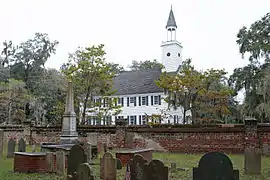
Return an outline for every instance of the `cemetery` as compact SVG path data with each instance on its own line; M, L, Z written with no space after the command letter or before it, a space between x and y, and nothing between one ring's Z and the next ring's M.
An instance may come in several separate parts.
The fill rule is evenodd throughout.
M17 179L24 180L29 179L54 180L58 179L65 180L115 180L119 179L142 180L149 180L153 179L160 180L203 180L232 179L236 180L247 179L267 179L270 175L270 164L269 149L266 143L268 139L264 139L266 142L262 145L261 141L268 131L266 127L259 126L257 120L253 118L246 118L245 123L243 127L209 127L207 134L214 133L204 140L203 131L207 131L201 129L201 135L196 136L209 147L193 147L193 151L189 152L187 151L192 148L191 144L178 144L178 146L182 145L186 150L177 152L173 151L171 146L174 137L162 138L166 142L159 141L154 143L155 131L159 128L153 128L148 132L153 134L153 140L149 144L149 137L143 136L138 139L139 129L134 128L132 132L127 126L124 120L117 123L114 131L107 129L110 133L109 141L101 135L99 130L86 132L86 137L79 135L77 125L71 123L74 113L72 87L70 82L67 98L66 109L63 120L60 136L58 141L37 142L38 137L33 137L33 127L28 128L24 127L21 137L8 137L9 133L7 129L0 131L0 151L1 155L0 174L0 179ZM194 135L194 130L181 128L183 132L182 139L189 133ZM160 129L160 134L164 136L169 131L176 131L177 128L167 128L167 131ZM226 137L219 142L221 146L216 143L212 143L225 134L233 139L226 139ZM224 147L230 145L233 141L236 147ZM259 128L264 128L263 135L259 130ZM239 140L232 138L238 135ZM169 144L165 147L163 143ZM191 141L192 136L188 135ZM115 136L111 136L114 132Z

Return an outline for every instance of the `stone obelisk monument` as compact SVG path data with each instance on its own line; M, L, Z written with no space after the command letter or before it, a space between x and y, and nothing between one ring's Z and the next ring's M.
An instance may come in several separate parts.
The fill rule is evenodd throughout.
M65 111L63 115L62 129L62 133L60 139L60 143L63 144L74 144L77 142L78 136L76 125L76 115L74 109L74 98L73 87L72 82L69 82L68 85L68 89L67 96L66 100Z

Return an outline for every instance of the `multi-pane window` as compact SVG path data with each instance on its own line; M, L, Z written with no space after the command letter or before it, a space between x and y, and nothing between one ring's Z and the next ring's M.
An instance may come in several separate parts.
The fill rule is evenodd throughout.
M147 123L147 119L145 115L142 115L142 125L145 125Z
M142 105L146 105L146 97L144 96L145 97L141 97L142 103Z
M130 118L130 125L135 125L136 123L136 116L130 116L129 120Z
M154 103L155 105L159 104L159 96L154 96Z
M130 103L134 103L135 102L135 98L134 97L130 97Z

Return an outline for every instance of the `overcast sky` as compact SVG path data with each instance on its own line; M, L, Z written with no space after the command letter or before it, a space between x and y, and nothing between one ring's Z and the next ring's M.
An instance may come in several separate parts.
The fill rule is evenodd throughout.
M236 35L239 29L244 25L248 26L253 22L259 19L270 11L270 0L175 0L139 0L133 1L119 0L26 0L0 0L0 14L1 20L0 37L0 41L8 40L12 40L17 43L32 37L37 32L48 33L50 38L60 42L56 54L47 61L47 67L59 68L61 64L67 61L68 52L72 52L79 46L97 45L101 43L106 45L107 59L109 61L121 64L125 67L134 60L149 60L156 59L160 62L161 54L161 42L166 39L166 31L165 27L168 17L171 5L172 5L176 21L178 26L177 33L177 38L183 45L183 54L184 58L192 58L194 64L198 69L217 68L224 68L230 73L237 67L242 66L247 63L247 60L243 60L238 52L238 47L236 43Z

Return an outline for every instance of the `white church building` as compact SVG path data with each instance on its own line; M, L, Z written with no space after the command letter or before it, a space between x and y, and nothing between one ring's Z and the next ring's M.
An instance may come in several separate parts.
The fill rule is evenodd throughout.
M168 104L163 100L166 96L163 89L159 88L155 83L156 80L158 80L162 72L161 69L150 69L152 70L138 71L126 71L122 72L114 78L113 83L113 88L117 90L116 94L113 96L118 98L118 103L121 107L121 113L116 116L106 116L106 121L97 121L94 114L88 114L88 125L106 125L108 121L112 123L108 124L114 124L117 119L127 119L129 125L143 125L148 123L149 121L148 117L154 115L157 117L161 116L158 121L161 123L168 123L173 124L182 123L183 119L183 111L181 107L175 110L172 108L168 110ZM176 33L177 27L173 11L171 8L169 16L166 27L167 36L167 40L162 42L161 47L162 52L161 61L164 67L164 71L172 73L176 73L181 65L182 61L182 47L181 43L176 40Z

